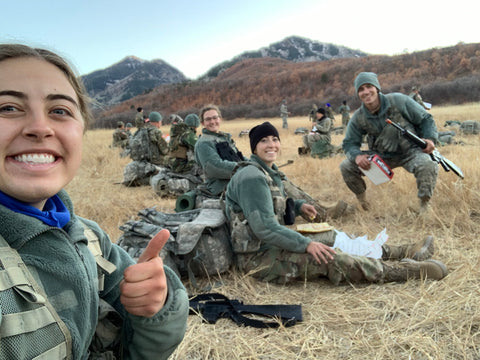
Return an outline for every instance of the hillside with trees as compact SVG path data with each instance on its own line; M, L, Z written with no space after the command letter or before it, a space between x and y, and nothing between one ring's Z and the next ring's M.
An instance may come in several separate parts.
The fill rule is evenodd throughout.
M283 99L287 99L292 116L306 115L313 104L322 105L328 102L336 109L346 99L353 109L360 104L354 93L353 80L360 71L371 71L377 73L384 93L397 92L409 93L412 86L419 86L423 99L435 105L459 104L478 101L480 97L480 43L472 44L459 43L455 46L393 56L371 56L300 63L295 63L287 60L270 58L247 59L222 72L214 79L207 81L190 81L157 87L148 93L133 98L109 108L96 111L96 127L111 127L118 120L131 120L136 106L142 106L147 114L151 111L159 111L166 117L173 112L183 116L191 112L197 112L204 104L213 103L220 105L225 119L271 117L277 117L279 104Z

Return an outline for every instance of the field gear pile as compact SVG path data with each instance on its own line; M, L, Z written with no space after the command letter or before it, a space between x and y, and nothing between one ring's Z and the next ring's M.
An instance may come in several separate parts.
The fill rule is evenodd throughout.
M219 200L210 200L202 202L202 208L175 214L162 213L152 208L147 208L139 212L140 221L128 221L119 228L124 231L117 243L135 259L139 257L151 238L163 228L168 229L171 235L160 254L165 264L171 268L181 277L189 277L192 283L195 283L195 276L204 276L220 274L228 271L233 261L233 254L231 248L227 223L222 209Z
M199 175L200 170L198 166L194 166L190 173L177 173L172 171L165 167L158 167L158 172L150 178L149 182L154 192L158 195L164 197L174 196L175 197L184 194L197 188L197 187L204 182L200 174Z
M125 166L123 173L123 179L122 184L128 187L132 187L148 185L150 184L150 178L159 172L163 168L155 165L145 161L132 161Z
M467 121L463 121L460 125L460 131L464 134L475 134L475 135L480 133L480 123L479 121L469 120L465 120Z

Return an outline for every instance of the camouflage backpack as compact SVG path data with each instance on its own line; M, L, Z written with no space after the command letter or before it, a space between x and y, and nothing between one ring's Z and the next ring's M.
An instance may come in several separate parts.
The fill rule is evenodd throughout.
M146 161L148 162L151 161L150 141L148 129L144 127L138 129L129 140L130 155L133 161Z
M169 151L171 157L180 158L187 158L187 149L181 142L183 134L189 131L189 126L184 123L173 124L170 131Z
M203 201L202 208L178 213L164 213L156 211L155 208L147 208L139 212L140 221L128 221L119 228L125 233L120 237L117 243L131 255L134 259L138 258L152 237L163 228L169 229L171 235L160 254L165 264L174 270L181 278L188 277L195 287L195 276L201 277L223 273L229 270L233 262L233 253L231 248L229 232L227 222L219 200Z
M460 131L464 134L479 134L480 132L480 122L472 120L467 120L463 122L462 122L460 126Z
M154 192L158 195L165 197L172 196L176 197L194 189L199 185L203 183L203 179L198 175L190 173L180 174L163 167L158 173L150 177L150 184Z

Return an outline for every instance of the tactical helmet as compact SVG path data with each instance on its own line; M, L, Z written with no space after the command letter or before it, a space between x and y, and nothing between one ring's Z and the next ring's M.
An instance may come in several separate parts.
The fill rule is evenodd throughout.
M162 115L158 112L150 112L149 117L149 121L152 122L158 122L162 121Z
M200 124L200 118L195 114L191 113L186 116L184 121L186 125L197 128Z

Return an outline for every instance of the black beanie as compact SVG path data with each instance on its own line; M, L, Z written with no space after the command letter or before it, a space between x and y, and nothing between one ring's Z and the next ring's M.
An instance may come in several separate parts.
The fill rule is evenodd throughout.
M256 147L256 146L261 139L268 136L275 136L279 139L280 139L279 134L276 128L269 122L265 122L260 125L258 125L253 128L249 131L249 134L251 151L253 154Z
M320 108L317 109L317 113L321 113L323 115L327 114L326 113L325 109L320 107Z

